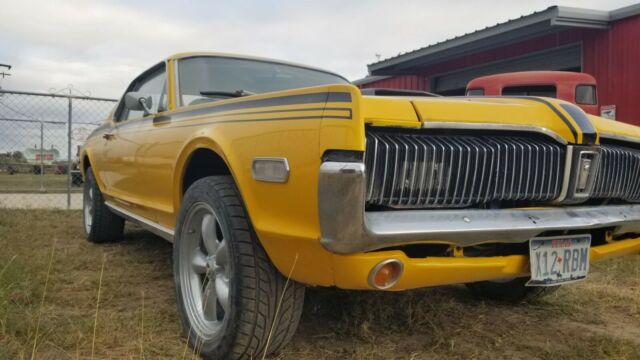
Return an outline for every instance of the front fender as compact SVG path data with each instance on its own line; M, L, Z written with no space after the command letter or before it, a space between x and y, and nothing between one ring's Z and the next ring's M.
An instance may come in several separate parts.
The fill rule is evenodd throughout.
M333 285L332 255L320 245L320 232L318 210L318 180L322 154L327 149L364 149L364 126L355 104L359 101L359 90L351 85L331 85L272 93L225 103L226 104L245 103L240 109L214 116L197 118L191 121L201 121L204 125L194 130L176 160L174 179L181 179L173 184L175 210L180 209L182 178L190 156L197 148L207 148L217 153L225 161L237 185L256 233L271 260L282 274L289 274L293 268L292 279L312 285ZM290 169L289 177L286 183L265 182L254 179L251 170L253 161L258 157L286 158Z
M205 129L199 131L191 136L184 144L180 150L173 167L174 172L172 178L174 179L173 186L173 207L175 211L176 218L179 210L182 199L182 192L184 177L188 162L195 151L199 149L205 149L213 151L219 156L220 156L227 166L235 180L235 177L233 169L229 164L222 148L213 138L212 134Z

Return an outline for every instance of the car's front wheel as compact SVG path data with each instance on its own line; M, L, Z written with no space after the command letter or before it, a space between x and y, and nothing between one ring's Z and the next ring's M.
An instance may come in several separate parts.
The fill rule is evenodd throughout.
M296 329L301 315L304 296L304 287L296 282L285 279L270 262L253 229L233 180L230 176L212 176L197 181L185 192L176 229L173 255L174 265L174 276L179 314L189 342L193 349L205 358L253 358L278 351L290 340Z

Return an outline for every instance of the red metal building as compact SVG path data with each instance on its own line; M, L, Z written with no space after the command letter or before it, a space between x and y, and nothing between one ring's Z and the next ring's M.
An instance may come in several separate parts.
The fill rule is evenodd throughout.
M601 106L609 108L615 107L615 119L640 125L640 31L640 3L612 11L603 11L555 6L526 16L406 53L368 65L369 76L353 82L362 88L390 88L422 90L448 95L463 95L467 82L479 76L515 71L548 70L581 71L594 76L598 83L598 101Z

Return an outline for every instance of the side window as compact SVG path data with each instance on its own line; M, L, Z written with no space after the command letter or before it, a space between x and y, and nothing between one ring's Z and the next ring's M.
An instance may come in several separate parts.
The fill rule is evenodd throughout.
M576 85L576 91L575 100L577 104L590 105L596 105L597 103L596 93L596 89L594 85Z
M165 111L167 110L167 100L166 91L167 85L166 72L164 66L162 68L150 73L142 78L138 79L127 91L129 92L134 91L149 95L152 99L151 113L155 113ZM143 111L132 111L123 107L120 112L117 121L122 121L139 118L143 117Z
M484 89L482 88L477 88L475 89L468 89L466 95L469 96L484 96Z

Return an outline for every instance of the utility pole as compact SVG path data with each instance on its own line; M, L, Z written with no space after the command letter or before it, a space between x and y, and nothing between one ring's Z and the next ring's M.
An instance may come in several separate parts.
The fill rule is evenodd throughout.
M0 63L0 69L2 68L6 68L8 72L13 67L10 65ZM1 71L0 70L0 75L2 78L3 79L8 76L11 76L11 74L7 72ZM1 85L0 88L1 89L2 89Z
M0 63L0 68L4 68L3 67L7 69L7 71L11 70L12 66L11 65L3 64ZM1 72L0 73L0 77L1 75L3 79L7 76L11 76L11 74L3 71Z

